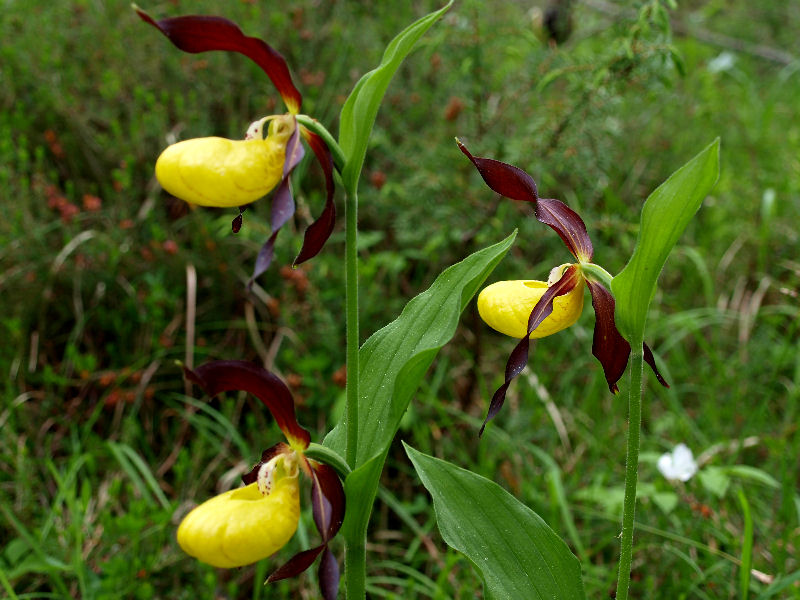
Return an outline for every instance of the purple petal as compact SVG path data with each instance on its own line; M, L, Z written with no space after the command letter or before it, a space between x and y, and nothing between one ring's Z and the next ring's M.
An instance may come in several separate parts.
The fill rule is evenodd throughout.
M328 465L322 464L315 461L309 461L313 478L312 491L312 511L315 523L324 541L328 541L338 533L344 518L345 508L345 494L340 480L334 469Z
M478 434L482 435L487 423L496 416L503 405L508 388L511 382L527 366L530 342L529 335L553 312L553 303L556 297L567 294L574 289L581 279L577 269L574 265L566 269L559 280L547 289L532 310L529 317L527 333L514 348L507 362L505 373L505 382L494 392L487 414Z
M291 218L295 211L295 205L290 185L290 178L291 174L304 155L304 150L299 135L299 127L296 128L287 144L286 153L283 170L283 176L273 196L271 208L271 216L270 221L272 233L260 249L248 287L270 266L274 256L274 245L278 234L283 225Z
M330 549L326 547L321 558L319 569L318 576L322 593L324 600L334 600L337 598L340 575L339 570L339 565Z
M141 9L136 8L139 17L159 30L178 48L189 53L199 53L207 51L229 51L241 53L255 62L271 79L292 114L300 113L302 99L301 94L294 85L286 62L283 56L262 40L254 37L246 36L236 24L224 18L209 16L187 16L163 19L156 21Z

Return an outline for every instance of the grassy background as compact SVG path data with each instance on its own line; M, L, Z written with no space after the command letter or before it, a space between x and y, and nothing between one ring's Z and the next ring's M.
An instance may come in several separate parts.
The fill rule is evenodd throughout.
M361 186L362 330L365 337L390 320L447 265L519 228L519 240L492 278L543 278L552 266L569 260L560 241L518 204L494 198L451 140L462 135L474 153L515 163L535 176L542 196L561 198L582 214L592 235L598 263L617 273L632 249L642 200L666 177L718 135L722 138L722 177L668 263L653 303L647 337L672 387L664 391L648 380L633 579L636 598L740 598L740 561L764 574L749 579L751 597L800 597L798 476L800 373L798 222L800 216L799 5L784 2L696 1L671 12L672 34L657 4L576 3L570 40L558 47L541 42L529 3L462 0L429 34L395 78L379 115ZM302 406L302 420L319 441L342 409L343 325L342 227L307 269L285 269L300 246L299 232L322 207L322 181L316 168L302 169L295 181L300 210L277 244L277 261L251 295L244 286L267 228L268 201L248 210L241 234L230 234L231 211L192 210L162 192L151 176L156 156L172 140L209 135L240 137L252 119L284 109L261 71L238 55L183 55L137 18L126 2L29 0L6 3L0 17L0 182L4 217L0 222L0 390L0 588L8 597L133 597L206 598L315 597L314 573L264 589L265 573L315 538L309 513L304 515L298 534L278 559L235 571L214 570L185 557L174 542L175 526L192 504L228 487L281 435L251 398L234 396L208 402L184 384L174 361L239 358L263 362L287 379ZM398 438L496 480L544 517L581 558L588 598L607 598L614 588L624 461L625 403L610 395L590 351L593 315L587 310L575 328L539 343L527 372L512 386L506 406L479 443L476 431L514 342L483 327L470 307L454 342L443 350L404 420ZM304 110L334 129L341 104L360 74L374 66L392 35L437 4L293 1L288 9L269 2L174 1L142 6L158 17L194 12L223 14L284 53L304 95ZM370 592L376 598L473 598L482 594L477 572L438 537L430 502L398 444L390 456L369 536ZM656 456L682 440L704 459L700 475L680 487L667 483L655 469ZM750 520L755 532L750 560L745 531Z

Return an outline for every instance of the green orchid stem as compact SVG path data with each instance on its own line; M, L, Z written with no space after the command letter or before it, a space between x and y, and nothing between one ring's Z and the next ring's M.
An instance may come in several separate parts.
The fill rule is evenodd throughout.
M320 136L324 141L331 152L333 161L337 171L341 172L346 162L344 154L337 142L327 129L319 122L311 117L303 114L296 115L297 122L301 124L311 131Z
M591 280L597 281L603 284L606 288L610 289L613 276L604 269L598 265L590 262L581 262L580 267L585 276L586 276Z
M629 422L627 442L625 488L623 509L620 556L616 596L617 600L627 600L629 592L631 573L634 524L640 441L643 365L642 339L631 340L629 388Z
M357 215L358 198L356 189L348 189L345 203L346 237L345 259L346 316L346 437L345 460L351 469L356 467L358 435L359 367L359 319L358 286ZM344 575L347 600L360 600L366 597L366 530L351 534L345 533L345 570Z
M312 442L304 451L304 455L307 457L330 466L334 469L343 481L351 471L350 467L342 457L333 450L325 446Z

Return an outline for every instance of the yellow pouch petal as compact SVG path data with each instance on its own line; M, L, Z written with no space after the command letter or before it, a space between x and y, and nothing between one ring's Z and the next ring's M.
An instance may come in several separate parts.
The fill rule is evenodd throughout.
M298 477L284 477L277 481L269 496L262 495L255 483L222 494L210 499L194 509L186 516L178 528L177 537L178 543L185 552L201 561L217 567L230 568L247 565L272 555L286 544L296 531L300 513Z
M279 126L270 126L270 135L263 139L230 140L218 137L197 138L176 143L166 148L158 158L155 170L157 179L165 190L177 197L192 204L215 207L233 207L244 206L264 196L277 186L282 177L287 143L294 130L294 123L283 119L275 121Z
M478 298L478 308L481 318L492 328L504 334L520 339L526 335L529 315L548 287L546 282L531 280L498 281L483 289ZM584 284L582 278L578 285L566 295L555 297L553 311L530 335L531 339L545 337L562 330L574 324L582 313Z

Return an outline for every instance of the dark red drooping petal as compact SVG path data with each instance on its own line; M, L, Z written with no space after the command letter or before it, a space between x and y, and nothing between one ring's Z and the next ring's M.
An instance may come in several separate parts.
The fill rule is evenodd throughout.
M278 234L283 225L291 218L295 211L295 205L291 189L290 178L294 169L303 158L305 152L299 136L299 126L296 125L295 130L287 143L287 145L282 178L272 198L270 223L272 232L270 236L261 248L257 257L253 273L248 286L252 284L261 274L265 272L271 263L274 255L274 245Z
M650 366L659 382L663 387L667 388L671 387L669 385L660 373L656 366L655 359L651 350L645 342L643 345L643 358L646 363Z
M318 576L324 600L336 600L338 593L338 589L340 576L339 571L339 565L333 554L327 546L323 553L319 568Z
M294 577L301 573L310 567L322 551L327 548L327 544L325 544L297 553L286 563L280 567L269 576L266 581L268 583Z
M592 353L601 362L610 391L615 394L619 391L617 383L626 368L630 352L630 345L617 330L614 319L615 301L612 294L601 283L587 281L596 317L593 340Z
M207 51L228 51L241 53L255 62L271 79L292 114L296 114L300 111L302 100L301 94L293 83L287 64L283 56L259 38L246 36L236 24L224 18L209 16L187 16L155 20L139 8L135 8L139 17L159 30L178 48L189 53L199 53Z
M239 207L239 213L232 221L232 231L235 235L240 232L243 222L243 214L246 209L246 205L242 207Z
M242 475L242 480L245 485L251 484L257 481L259 469L277 455L291 452L291 448L285 442L279 442L270 448L263 451L260 461L246 474Z
M191 381L200 385L207 394L212 397L226 391L245 391L257 397L268 409L290 443L303 448L309 447L310 433L300 426L296 419L293 399L290 390L278 377L261 367L245 361L231 360L233 361L214 361L201 366L194 370L184 367L185 376Z
M472 162L477 169L488 186L494 191L511 199L536 203L538 197L537 186L532 177L517 167L493 159L474 157L461 141L457 139L458 146L461 150Z
M335 470L330 466L313 461L309 461L313 480L312 489L312 513L317 528L325 542L333 538L339 530L344 519L345 507L345 494L340 480Z
M575 258L581 261L590 262L593 256L593 247L584 222L578 214L561 201L553 199L545 199L539 198L535 208L535 217L541 222L549 226L556 231Z
M487 423L494 418L503 406L507 390L511 382L527 365L529 352L530 340L529 335L553 312L553 303L556 297L564 295L573 290L580 281L580 276L574 265L566 269L559 280L547 289L534 307L529 316L527 334L515 347L508 360L505 371L505 382L494 392L487 415L479 431L481 436Z
M321 137L305 128L300 126L301 133L308 142L324 172L326 187L326 202L322 213L305 231L303 244L300 252L295 260L293 265L298 265L312 258L318 254L330 236L334 228L336 216L335 205L333 201L334 195L333 161L329 149Z

